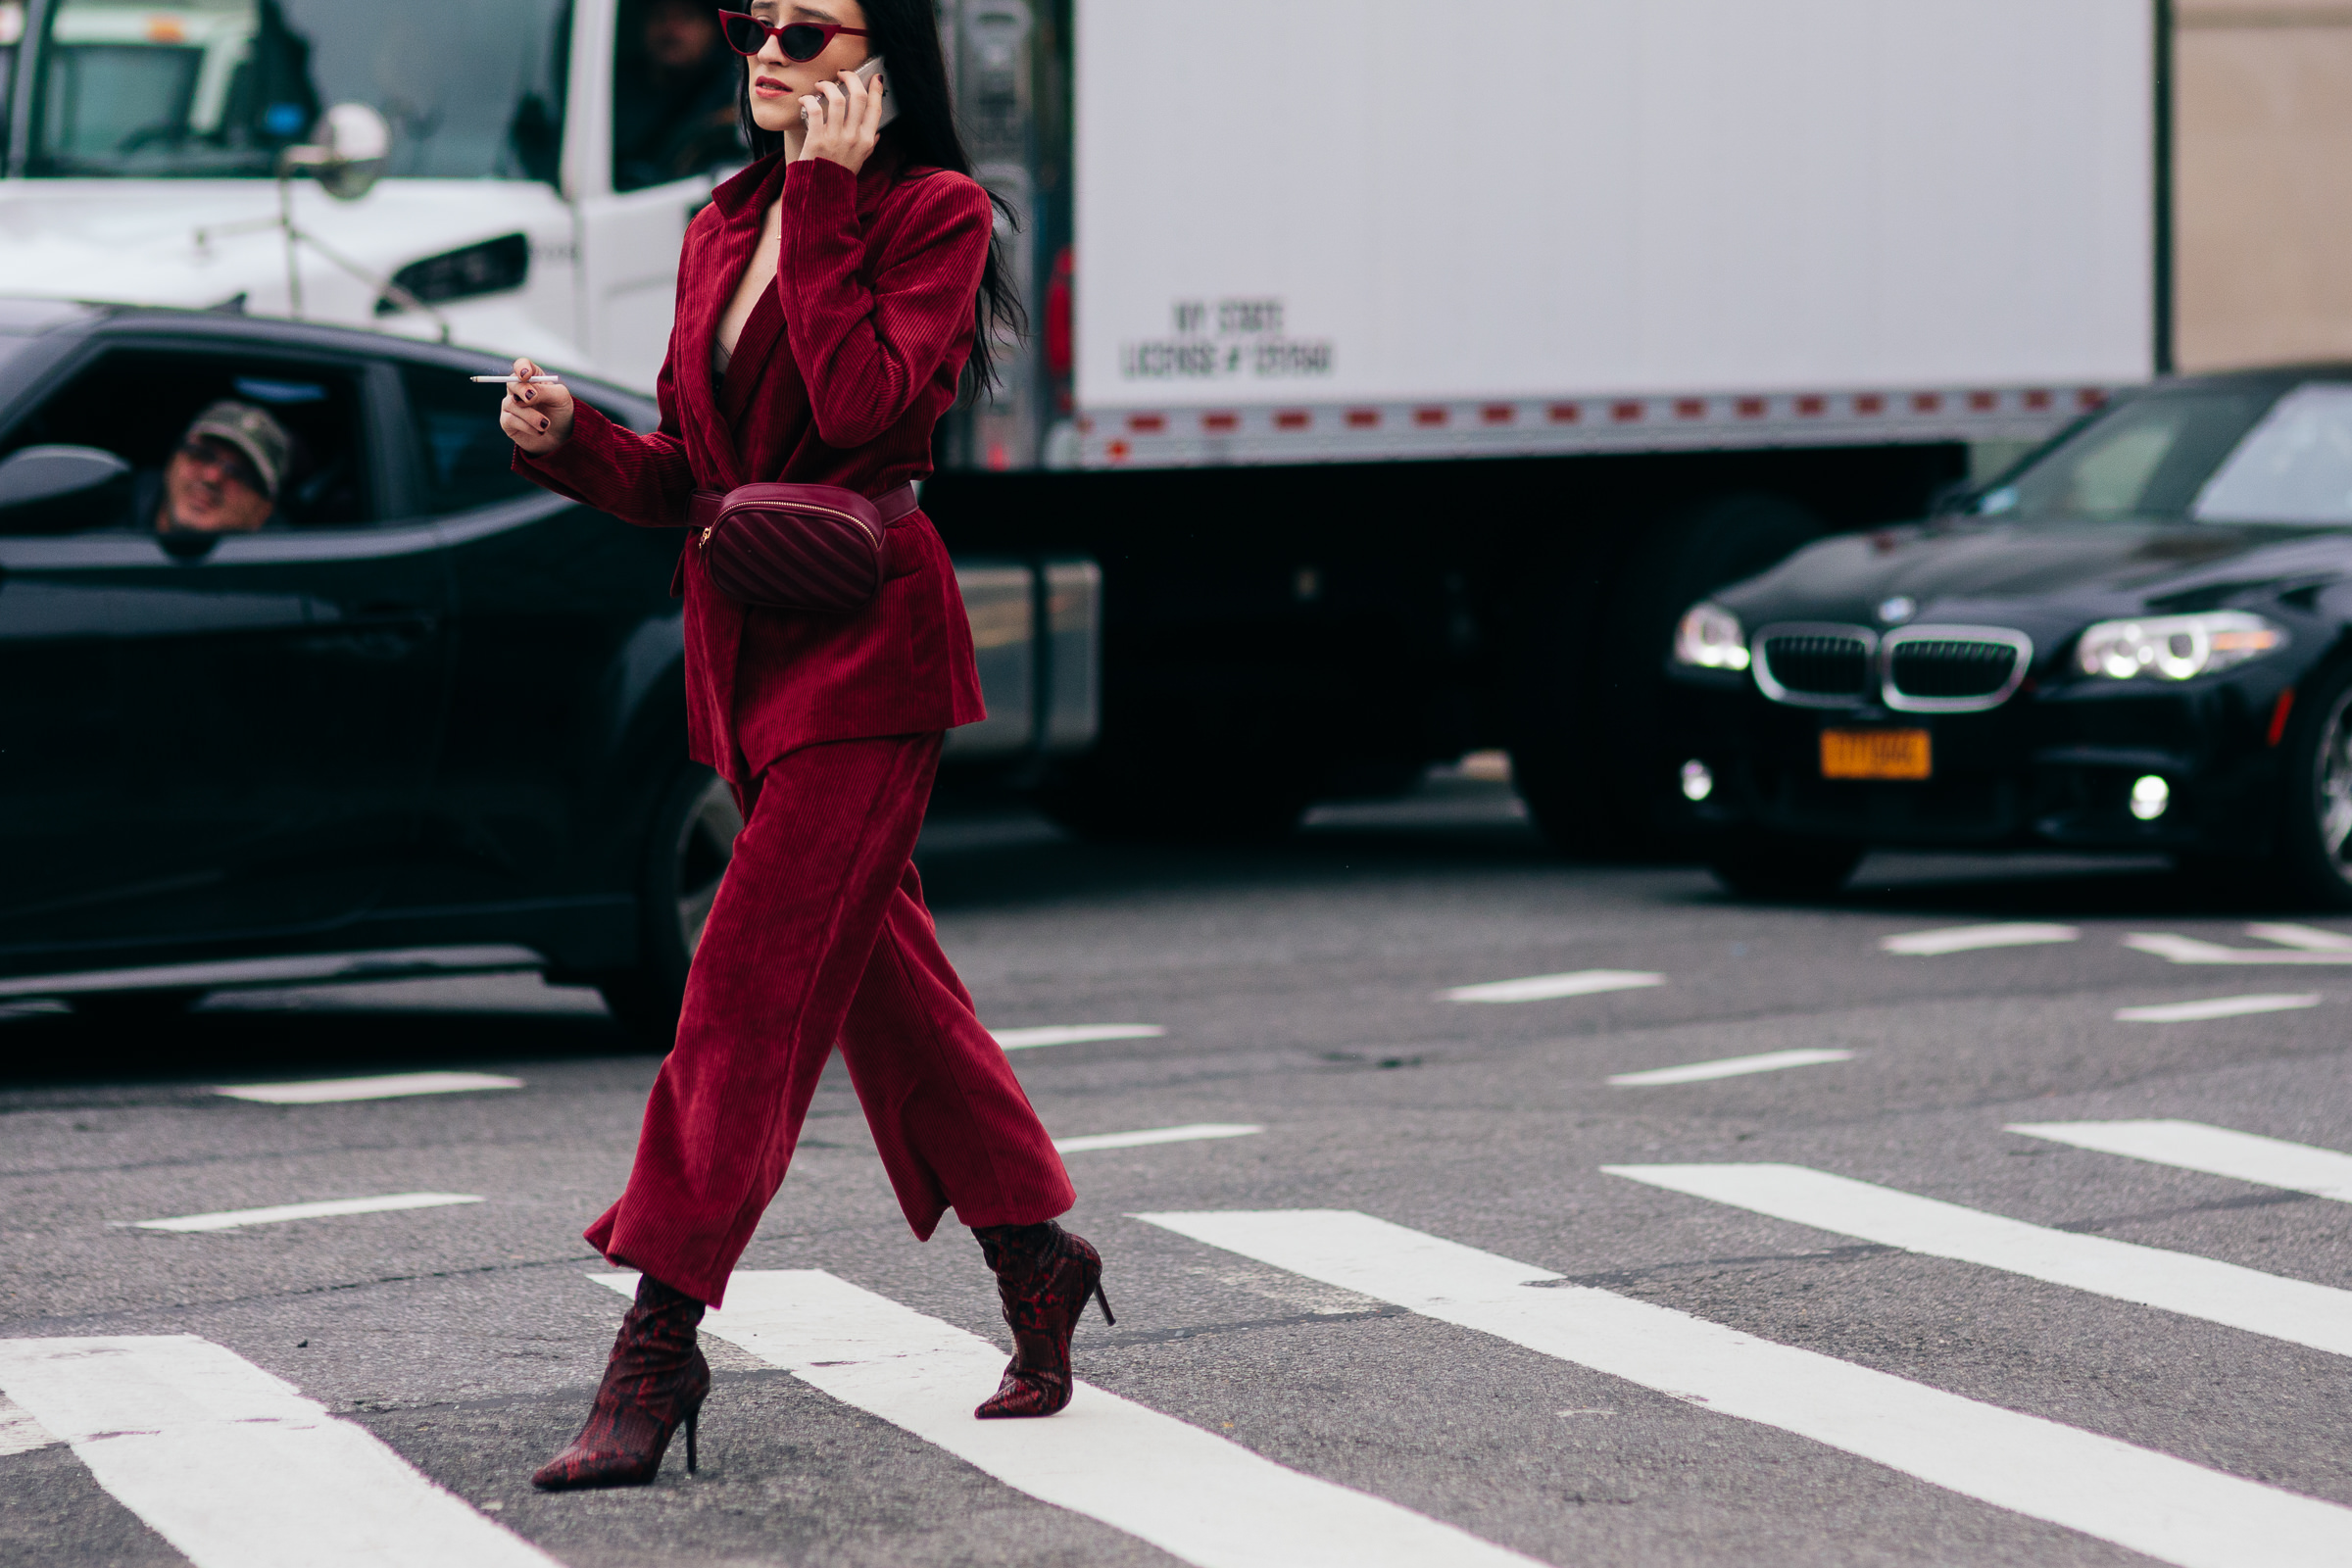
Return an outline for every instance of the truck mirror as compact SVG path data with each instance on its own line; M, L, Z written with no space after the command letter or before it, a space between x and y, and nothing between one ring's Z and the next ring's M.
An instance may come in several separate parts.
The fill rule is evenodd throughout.
M117 454L89 446L52 444L24 447L0 462L0 511L60 500L97 489L131 472L131 466Z
M319 120L313 142L286 148L281 155L281 173L308 172L331 197L353 202L367 195L382 172L390 149L391 129L379 111L365 103L347 102L330 107Z

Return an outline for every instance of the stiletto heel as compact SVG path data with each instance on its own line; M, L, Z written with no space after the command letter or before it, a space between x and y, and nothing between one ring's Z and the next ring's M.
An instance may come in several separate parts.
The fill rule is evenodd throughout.
M696 1326L704 1315L705 1304L644 1275L634 1304L625 1315L587 1422L570 1445L532 1477L534 1486L548 1491L644 1485L656 1478L672 1434L682 1424L687 1432L687 1470L696 1469L699 1411L711 1386L709 1365L696 1344Z
M1038 1225L988 1227L974 1231L998 1279L1002 1307L1016 1349L1006 1367L998 1392L974 1411L980 1420L1049 1416L1068 1405L1072 1389L1070 1343L1090 1297L1101 1302L1106 1321L1114 1321L1101 1285L1102 1259L1093 1246L1049 1221Z
M1115 1326L1115 1319L1102 1288L1098 1277L1094 1291L1094 1298L1100 1307L1106 1326Z

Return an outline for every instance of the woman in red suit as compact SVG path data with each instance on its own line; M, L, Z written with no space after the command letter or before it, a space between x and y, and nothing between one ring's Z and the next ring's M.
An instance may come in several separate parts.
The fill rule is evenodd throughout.
M746 65L738 110L758 161L717 188L685 234L669 356L658 381L662 426L649 436L618 427L558 386L513 385L500 414L521 471L548 488L643 526L685 527L702 495L764 479L845 485L874 500L886 521L885 581L875 603L846 619L799 616L735 603L713 587L690 543L681 556L691 752L733 785L746 819L689 974L675 1043L654 1085L626 1191L585 1235L604 1256L643 1273L584 1430L534 1480L543 1489L645 1484L682 1423L693 1469L695 1423L710 1379L695 1336L781 1182L817 1079L838 1043L909 1226L926 1239L950 1206L976 1234L997 1280L1016 1352L979 1417L1052 1415L1070 1398L1069 1338L1102 1270L1095 1249L1053 1223L1075 1197L1057 1153L938 944L911 859L945 729L983 717L966 617L947 554L910 489L927 471L934 425L965 387L989 386L992 332L1018 326L1019 308L992 239L995 214L955 132L931 0L751 0L751 14L721 17ZM874 54L886 59L887 82L872 92L851 73ZM878 126L885 90L899 116Z

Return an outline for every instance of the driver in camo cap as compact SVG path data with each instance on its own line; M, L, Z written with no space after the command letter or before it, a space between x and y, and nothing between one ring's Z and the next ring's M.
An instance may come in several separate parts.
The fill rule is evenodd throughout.
M228 533L258 531L272 520L291 453L291 438L275 416L253 405L224 399L208 406L187 428L162 475L161 493L152 513L154 526L159 533Z

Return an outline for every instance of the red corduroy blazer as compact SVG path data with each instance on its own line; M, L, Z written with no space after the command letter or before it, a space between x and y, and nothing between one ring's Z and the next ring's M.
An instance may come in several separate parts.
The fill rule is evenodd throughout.
M579 403L571 439L543 460L515 452L514 467L545 487L641 526L684 528L692 492L775 480L842 485L873 498L929 473L933 426L951 405L974 336L974 304L994 221L990 199L976 182L951 172L906 167L886 140L858 174L829 160L762 159L722 184L689 225L681 255L673 334L658 385L661 427L639 435ZM812 618L740 605L711 586L689 537L672 590L683 594L690 753L733 782L747 783L781 755L819 742L941 730L984 718L968 622L947 551L919 511L889 527L885 584L876 603L851 618ZM722 384L712 384L711 340L780 187L784 205L778 277L745 324Z

